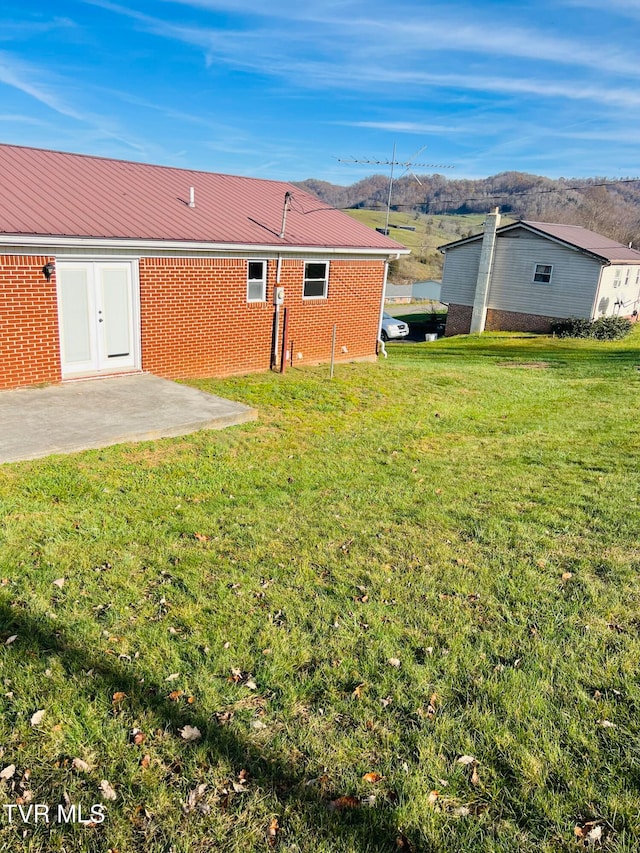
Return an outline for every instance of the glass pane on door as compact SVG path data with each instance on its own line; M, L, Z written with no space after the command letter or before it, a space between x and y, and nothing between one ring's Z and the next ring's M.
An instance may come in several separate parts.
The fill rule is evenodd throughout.
M131 311L130 266L111 267L105 266L100 269L101 291L101 318L103 327L105 354L108 359L130 356L132 347L131 322Z
M86 268L79 267L75 269L64 268L59 277L62 329L62 352L64 364L69 365L90 362L92 358L91 335L91 323L88 284L88 276Z

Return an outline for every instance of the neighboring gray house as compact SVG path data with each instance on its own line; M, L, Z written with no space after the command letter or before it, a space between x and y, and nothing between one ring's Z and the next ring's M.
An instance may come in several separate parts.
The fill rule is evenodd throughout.
M571 316L589 318L617 315L636 318L640 309L640 252L578 226L535 222L522 220L499 228L500 216L497 210L486 217L484 233L439 247L445 255L441 300L449 305L446 336L488 330L548 332L553 320Z

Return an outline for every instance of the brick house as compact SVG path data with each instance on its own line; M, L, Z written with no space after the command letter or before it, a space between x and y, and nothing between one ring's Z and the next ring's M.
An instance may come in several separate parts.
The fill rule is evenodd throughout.
M337 324L336 359L375 359L388 260L408 250L288 183L171 168L0 144L0 388L143 370L168 378L218 376L268 369L281 350L285 306L288 314L287 356L296 364L318 363L330 357L333 324ZM274 306L276 287L282 300L282 308Z
M571 316L593 319L615 315L637 318L640 307L640 252L582 227L522 220L499 228L500 216L497 211L487 215L484 233L439 247L445 255L441 300L449 305L445 335L476 333L487 330L549 332L553 321Z

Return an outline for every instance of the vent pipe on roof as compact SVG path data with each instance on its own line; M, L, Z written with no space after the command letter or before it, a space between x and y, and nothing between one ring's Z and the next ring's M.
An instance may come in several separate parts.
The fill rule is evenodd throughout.
M190 187L190 199L188 205L191 208L195 208L195 189L194 187Z
M285 192L284 200L282 218L282 223L281 227L280 238L284 238L285 234L286 220L287 212L290 206L290 202L293 194L289 191Z

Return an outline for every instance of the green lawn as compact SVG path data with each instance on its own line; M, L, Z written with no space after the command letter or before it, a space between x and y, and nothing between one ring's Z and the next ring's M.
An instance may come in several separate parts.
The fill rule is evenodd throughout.
M0 467L0 709L0 797L3 805L59 804L106 805L102 825L28 824L0 809L0 851L194 853L229 851L507 853L574 851L592 840L591 849L637 852L640 833L640 609L638 491L640 333L613 344L503 334L388 346L389 358L376 365L338 365L332 382L325 367L192 384L257 406L261 420L234 429Z

